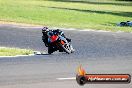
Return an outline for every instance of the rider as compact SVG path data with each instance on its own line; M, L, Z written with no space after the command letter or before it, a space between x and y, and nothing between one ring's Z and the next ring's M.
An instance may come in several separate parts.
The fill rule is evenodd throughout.
M48 27L44 27L42 30L42 35L43 33L42 39L45 44L46 47L48 47L48 53L50 53L50 54L57 50L58 49L54 48L50 42L48 42L48 34L52 32L53 34L57 34L63 36L64 37L64 39L65 37L68 42L71 42L71 39L67 38L66 38L66 37L62 31L58 29L54 30L49 30ZM60 50L60 52L61 52L61 51Z

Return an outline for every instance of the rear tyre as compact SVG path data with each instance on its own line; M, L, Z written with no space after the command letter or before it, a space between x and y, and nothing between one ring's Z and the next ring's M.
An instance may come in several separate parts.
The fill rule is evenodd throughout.
M51 47L48 47L48 54L52 54L53 52Z

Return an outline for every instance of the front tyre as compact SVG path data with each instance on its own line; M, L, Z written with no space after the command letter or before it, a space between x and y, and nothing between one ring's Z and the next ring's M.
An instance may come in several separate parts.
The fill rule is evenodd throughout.
M69 54L72 53L71 47L70 44L66 43L63 45L61 45L62 49L67 53Z
M75 50L71 44L70 43L71 53L75 52Z

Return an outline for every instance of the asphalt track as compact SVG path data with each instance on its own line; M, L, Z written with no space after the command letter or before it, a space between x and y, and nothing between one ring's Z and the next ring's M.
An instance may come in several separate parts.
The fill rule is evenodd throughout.
M76 74L77 67L81 64L86 71L91 74L94 73L100 73L98 74L105 73L111 73L115 74L126 73L132 75L132 33L122 33L104 32L86 31L68 30L64 30L65 34L69 37L72 38L72 43L76 51L75 53L71 54L60 53L56 52L52 55L46 55L48 54L32 56L24 57L4 57L6 58L0 57L0 88L80 88L80 87L76 82L74 78ZM43 51L47 52L46 49L47 49L43 44L41 40L41 27L28 27L12 25L0 25L0 46L15 47L33 49L39 51ZM132 84L128 84L87 84L82 87L84 88L132 88Z

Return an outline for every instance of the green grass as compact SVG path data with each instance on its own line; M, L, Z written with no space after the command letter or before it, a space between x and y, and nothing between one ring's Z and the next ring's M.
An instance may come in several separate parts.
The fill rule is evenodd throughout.
M9 56L22 55L27 55L33 53L33 51L32 50L22 49L16 48L12 48L0 47L0 56Z
M62 0L0 0L0 20L3 21L7 21L23 23L36 24L52 27L64 27L68 28L73 27L73 28L90 29L102 30L119 31L132 32L132 27L118 27L117 28L116 23L123 21L132 20L132 2L126 1L106 0L82 0L78 1Z

